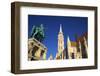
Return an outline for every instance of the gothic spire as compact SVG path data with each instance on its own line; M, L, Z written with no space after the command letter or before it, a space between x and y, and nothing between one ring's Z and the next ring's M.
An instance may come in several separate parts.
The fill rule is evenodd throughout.
M70 39L68 35L67 40L67 42L70 42Z
M60 31L58 32L62 33L62 24L60 24Z

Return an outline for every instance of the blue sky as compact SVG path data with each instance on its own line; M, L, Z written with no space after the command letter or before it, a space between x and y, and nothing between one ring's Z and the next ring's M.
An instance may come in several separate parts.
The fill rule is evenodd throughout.
M45 38L43 42L44 45L48 48L47 53L47 59L50 55L50 54L54 55L52 56L55 57L58 50L57 51L58 45L57 47L58 41L58 35L60 28L60 24L62 24L62 29L64 36L64 45L66 46L67 41L67 37L69 36L71 41L75 41L75 35L76 33L79 37L80 36L84 33L88 31L88 18L86 17L79 17L63 16L52 16L36 15L28 15L28 35L29 37L33 26L33 25L38 26L41 24L43 24L45 36Z

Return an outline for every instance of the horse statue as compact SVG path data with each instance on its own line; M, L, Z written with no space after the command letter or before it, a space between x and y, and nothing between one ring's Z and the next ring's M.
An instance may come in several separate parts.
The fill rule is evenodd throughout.
M33 26L32 28L31 35L31 39L32 37L41 42L44 40L44 28L42 23L40 26Z

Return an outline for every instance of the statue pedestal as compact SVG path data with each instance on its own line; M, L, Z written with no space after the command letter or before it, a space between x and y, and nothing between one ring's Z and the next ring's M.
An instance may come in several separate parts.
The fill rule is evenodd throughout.
M34 38L30 38L29 40L28 38L28 59L29 61L36 60L46 60L46 58L47 48L44 46L46 45L44 45L40 42Z

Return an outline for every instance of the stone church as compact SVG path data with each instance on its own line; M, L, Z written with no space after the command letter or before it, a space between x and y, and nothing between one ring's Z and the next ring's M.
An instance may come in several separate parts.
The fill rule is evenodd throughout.
M62 29L62 25L60 23L60 30L58 34L58 51L56 55L55 59L77 59L88 58L88 51L87 38L87 33L84 34L80 37L76 37L76 41L71 41L69 37L67 37L67 43L65 44L67 44L65 48L64 45L64 37Z

